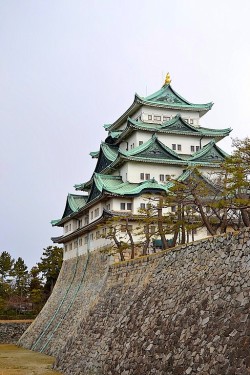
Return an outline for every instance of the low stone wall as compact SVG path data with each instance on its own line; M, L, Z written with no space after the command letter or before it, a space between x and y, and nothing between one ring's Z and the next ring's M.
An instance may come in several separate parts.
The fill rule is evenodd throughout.
M27 329L30 326L31 322L20 322L2 321L4 322L0 322L0 344L16 344L22 335Z
M56 368L65 374L118 375L142 375L146 374L169 375L201 374L206 375L250 375L250 235L249 229L241 232L210 238L153 255L107 267L107 263L97 256L96 261L93 256L88 263L84 281L80 281L81 286L77 295L64 318L64 323L52 337L46 349L48 353L56 356ZM32 330L20 340L23 346L30 336L36 337L37 331Z

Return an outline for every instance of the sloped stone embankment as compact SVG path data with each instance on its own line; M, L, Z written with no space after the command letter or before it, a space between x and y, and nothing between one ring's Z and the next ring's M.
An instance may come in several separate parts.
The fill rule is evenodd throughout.
M86 297L84 301L84 282L78 302L71 304L69 320L65 314L65 325L44 349L57 357L56 368L66 374L127 375L153 374L160 375L194 374L245 375L250 373L250 242L249 229L239 233L229 234L208 239L172 250L136 260L110 266L107 273L107 264L104 260L101 267L100 256L88 262L86 276ZM22 346L29 340L30 335L37 335L31 328L21 341ZM70 320L75 313L76 319ZM66 330L66 324L72 328ZM92 272L95 263L97 268ZM87 299L92 298L91 304Z

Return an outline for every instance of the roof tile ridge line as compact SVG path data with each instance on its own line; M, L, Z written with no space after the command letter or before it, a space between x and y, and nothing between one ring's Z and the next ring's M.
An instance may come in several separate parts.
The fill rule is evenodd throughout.
M205 145L199 150L194 153L189 159L186 160L189 161L193 161L191 160L195 159L200 156L205 154L206 153L215 145L216 145L216 143L214 139L213 139Z
M173 150L171 149L159 140L157 134L155 139L161 146L162 148L163 146L164 150L176 157L177 157L178 161L179 160L185 161L187 159L184 159L177 153Z
M179 120L181 120L185 125L191 129L197 131L195 132L199 132L199 128L194 126L190 124L184 120L180 113L178 113L178 114L171 119L172 120L167 121L161 125L160 129L161 128L166 128L171 125L172 125ZM164 124L164 126L162 125Z
M215 140L213 138L211 141L198 151L191 156L187 161L192 161L196 159L198 157L204 155L208 152L214 147L218 150L217 151L221 153L224 157L226 157L230 156L217 145Z
M203 130L214 131L221 132L230 131L230 133L233 129L231 127L227 128L217 129L213 128L209 128L200 126L199 129L205 129Z
M177 96L182 100L186 102L188 104L192 106L198 105L201 106L205 106L210 105L211 107L214 103L213 102L201 103L194 103L190 102L184 98L173 89L171 85L169 85L170 88L176 96Z
M152 142L153 142L153 137L155 133L154 133L151 138L147 141L143 143L144 144L138 146L133 149L127 151L123 151L119 150L118 155L127 156L133 156L139 152L143 151L148 147L149 147Z
M105 174L96 172L94 172L93 175L93 177L97 176L97 178L102 178L113 179L115 180L116 178L116 180L120 178L122 176L117 176Z

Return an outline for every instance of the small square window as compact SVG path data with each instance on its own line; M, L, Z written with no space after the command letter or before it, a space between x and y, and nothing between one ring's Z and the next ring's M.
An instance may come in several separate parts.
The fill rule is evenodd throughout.
M127 210L132 210L132 203L127 203Z
M165 180L168 181L169 180L171 176L169 175L165 175Z
M120 203L120 208L121 210L125 210L126 208L126 204L124 203Z
M164 181L164 176L165 175L161 174L159 176L160 181Z
M150 174L145 174L145 180L149 180L150 178Z
M144 180L144 173L140 173L140 179L143 180Z
M161 116L155 115L154 116L154 120L157 121L161 121Z
M163 116L163 121L169 121L170 119L171 118L167 116Z
M152 120L152 115L148 115L148 120Z
M194 152L195 151L195 147L194 146L190 146L191 148L191 152Z
M140 203L140 207L141 209L145 209L146 207L145 203Z
M143 144L143 141L139 141L139 146Z
M180 144L177 145L177 150L180 151L181 151L182 148Z
M200 149L200 147L198 146L196 146L196 151L199 151Z
M172 150L176 150L176 144L172 144Z

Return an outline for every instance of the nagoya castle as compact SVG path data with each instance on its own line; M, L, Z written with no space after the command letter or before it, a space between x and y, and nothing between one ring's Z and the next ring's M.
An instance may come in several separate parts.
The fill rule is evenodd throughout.
M187 171L190 166L198 167L201 172L205 174L215 170L226 157L226 153L217 146L218 141L229 135L231 129L217 129L207 128L200 125L201 119L212 107L213 103L199 104L193 104L182 97L172 88L170 76L168 73L163 86L156 92L146 97L142 97L136 94L132 105L112 124L104 125L107 135L105 141L100 144L100 150L89 153L91 157L97 159L96 166L89 180L73 187L82 194L69 194L66 201L66 205L61 219L52 221L52 225L63 227L63 236L52 238L53 242L64 245L64 260L69 259L98 249L102 249L108 246L111 240L105 237L107 230L105 223L108 217L126 215L134 218L129 224L131 229L137 226L135 218L140 208L145 208L145 196L168 191L169 178L184 180L188 176ZM195 235L197 239L204 237L208 234L204 229L199 229ZM140 240L135 236L135 242Z

